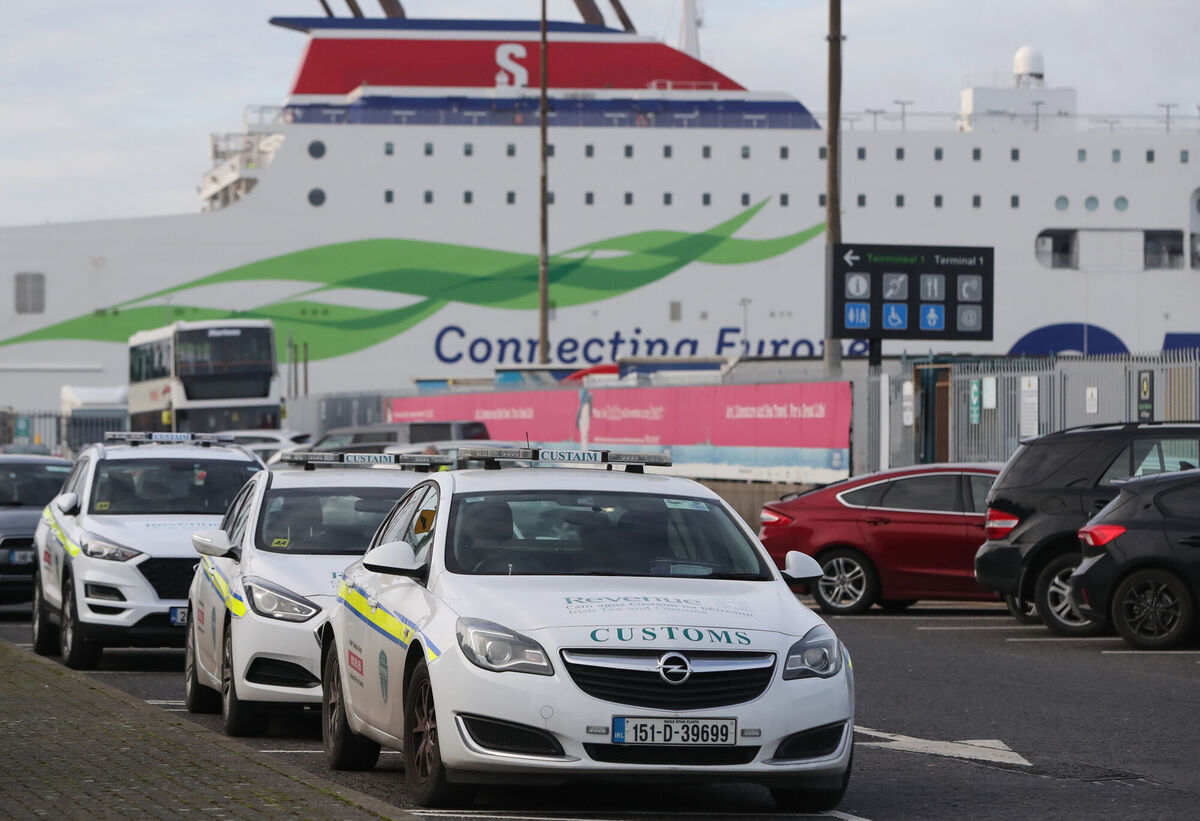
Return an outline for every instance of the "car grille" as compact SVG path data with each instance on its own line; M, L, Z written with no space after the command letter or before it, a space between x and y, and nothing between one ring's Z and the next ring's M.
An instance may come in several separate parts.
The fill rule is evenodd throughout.
M575 684L587 694L605 701L640 707L671 710L705 709L743 703L758 698L770 684L776 657L771 653L746 653L715 651L671 651L688 659L692 672L682 684L668 683L659 672L658 664L665 654L663 650L625 651L564 650L562 654L565 667Z
M139 564L137 568L152 586L159 599L186 599L194 574L197 560L190 558L151 558Z
M20 550L33 548L33 537L0 537L0 549L13 549Z
M604 744L584 743L584 749L588 756L595 761L620 764L669 765L714 766L747 764L753 761L760 750L760 746L698 747L664 746L628 746L621 744Z

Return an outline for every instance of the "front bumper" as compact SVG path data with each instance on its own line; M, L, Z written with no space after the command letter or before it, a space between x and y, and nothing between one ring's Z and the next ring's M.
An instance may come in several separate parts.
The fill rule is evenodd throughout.
M702 781L727 780L797 788L830 789L840 787L852 753L854 704L853 674L848 655L842 671L832 678L784 681L778 668L766 692L748 703L700 710L672 711L610 703L583 693L559 662L553 676L488 672L473 665L459 653L446 653L429 668L434 691L442 758L453 781L492 783L557 783L580 779ZM614 717L736 718L736 747L657 747L614 743L612 732ZM524 754L498 749L470 732L471 721L481 718L520 726L554 739L562 752L558 754ZM838 726L829 749L811 757L779 757L780 746L795 733Z
M1093 620L1104 620L1108 618L1111 598L1116 579L1117 566L1111 555L1106 553L1096 556L1085 557L1071 576L1069 582L1069 592L1070 604L1082 615Z
M81 553L71 560L71 580L78 605L78 628L82 636L107 646L160 646L183 647L186 634L186 624L171 624L170 617L173 609L187 611L186 583L180 591L171 590L180 582L162 575L163 560L157 560L153 566L158 569L153 575L161 590L181 593L179 597L160 598L159 591L139 568L145 561L134 563L94 559ZM194 566L194 560L169 560L179 562L178 567L169 572L177 575Z
M320 704L322 700L320 646L315 637L315 630L325 618L336 599L330 596L307 596L323 610L305 622L290 622L262 616L248 606L245 616L232 619L234 668L237 672L238 698L249 701L302 704Z
M1002 595L1017 595L1021 577L1021 548L1017 545L989 540L978 549L975 558L975 579L981 586L998 592Z

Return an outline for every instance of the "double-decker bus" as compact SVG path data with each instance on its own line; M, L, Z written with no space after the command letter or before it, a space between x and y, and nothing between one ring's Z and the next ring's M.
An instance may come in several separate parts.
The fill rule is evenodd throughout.
M271 320L211 320L207 321L181 321L159 328L135 333L129 340L129 380L128 403L131 430L147 431L210 432L232 429L279 428L281 405L273 326Z

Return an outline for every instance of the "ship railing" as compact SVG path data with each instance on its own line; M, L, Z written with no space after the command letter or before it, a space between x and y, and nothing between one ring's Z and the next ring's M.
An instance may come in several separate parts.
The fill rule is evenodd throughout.
M719 90L719 81L686 81L662 79L656 79L651 81L647 84L647 88L654 90Z
M878 109L866 111L843 111L841 117L842 130L858 132L869 131L925 131L1026 132L1070 133L1115 132L1142 133L1200 133L1200 116L1170 116L1169 124L1165 115L1147 115L1125 114L1118 115L1088 114L1065 115L1041 113L985 112L963 115L958 112L883 111ZM824 129L828 122L828 112L813 112L817 120Z

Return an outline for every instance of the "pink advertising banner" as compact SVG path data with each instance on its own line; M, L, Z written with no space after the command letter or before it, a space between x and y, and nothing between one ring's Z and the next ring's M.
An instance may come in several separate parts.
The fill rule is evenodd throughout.
M527 435L530 443L579 441L576 415L580 407L578 391L553 390L470 394L457 394L395 398L390 401L388 421L397 422L423 421L479 421L487 423L491 439L525 442Z

